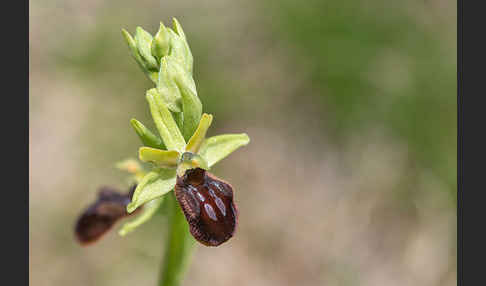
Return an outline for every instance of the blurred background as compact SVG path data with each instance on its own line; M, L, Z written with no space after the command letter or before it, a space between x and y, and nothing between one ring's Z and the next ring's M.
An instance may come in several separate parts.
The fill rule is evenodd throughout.
M195 80L204 111L215 116L209 135L246 132L252 141L213 168L213 173L233 184L241 220L236 236L218 248L196 247L184 285L438 285L456 285L456 4L453 0L424 0L260 1L188 0L168 1L30 0L30 266L30 285L156 285L163 244L164 219L159 215L126 237L120 238L114 229L95 245L83 248L74 241L73 226L79 213L95 199L97 188L104 184L126 189L126 174L113 168L115 161L136 156L140 142L128 123L134 117L153 128L144 94L152 86L131 57L120 31L124 28L133 33L138 25L155 34L160 20L170 26L171 17L177 17L185 30L194 58Z

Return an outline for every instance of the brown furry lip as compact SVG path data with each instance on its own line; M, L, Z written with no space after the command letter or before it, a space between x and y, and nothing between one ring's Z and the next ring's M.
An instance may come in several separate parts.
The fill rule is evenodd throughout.
M203 169L199 168L194 168L186 171L183 176L177 178L177 182L175 188L175 195L188 222L191 233L196 240L207 246L217 246L227 241L234 235L237 225L238 215L238 211L233 199L233 187L228 183L220 179Z

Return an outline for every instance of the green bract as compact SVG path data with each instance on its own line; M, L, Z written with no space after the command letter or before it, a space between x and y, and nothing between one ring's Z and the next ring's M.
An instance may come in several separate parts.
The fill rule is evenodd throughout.
M134 39L126 30L122 30L132 56L149 79L154 83L155 87L146 91L146 99L158 134L154 133L136 119L131 119L130 123L143 144L139 149L139 159L150 166L150 170L145 170L133 158L116 164L119 168L130 172L137 183L137 185L126 211L130 214L142 206L140 213L131 221L123 225L119 232L122 236L134 230L152 217L162 206L167 209L169 224L166 252L162 274L163 285L177 285L181 280L194 240L189 232L188 225L179 207L172 191L176 183L177 176L183 174L187 169L199 167L207 170L216 163L240 147L249 144L249 137L245 134L227 134L205 138L214 116L202 113L202 105L198 96L193 76L193 58L184 31L177 20L173 18L173 29L166 27L161 23L158 31L154 36L137 26Z

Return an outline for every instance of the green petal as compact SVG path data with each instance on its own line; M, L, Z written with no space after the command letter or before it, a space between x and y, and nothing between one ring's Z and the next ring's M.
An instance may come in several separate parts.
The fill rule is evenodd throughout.
M160 198L155 199L145 204L140 214L138 214L136 218L124 224L119 231L119 235L124 236L129 233L133 231L138 227L152 218L152 217L157 211L161 205L164 199L164 197L160 197Z
M162 142L161 138L154 134L140 122L139 121L135 119L131 119L130 122L132 126L144 145L150 147L161 149L166 149L166 145Z
M157 61L154 56L153 58L151 51L152 37L148 32L139 27L136 28L135 40L138 50L140 54L144 60L148 69L154 71L158 71L158 65Z
M183 137L179 130L179 129L170 112L165 105L165 103L158 93L156 89L149 89L146 94L146 98L149 104L150 110L156 126L163 141L169 150L174 150L183 151L185 146L185 142Z
M248 144L250 140L247 134L244 133L240 134L229 134L214 136L206 139L203 143L200 149L199 153L207 162L210 167L224 158L240 147Z
M171 191L174 187L176 182L176 169L159 169L150 172L145 176L137 186L134 192L131 203L127 204L127 212L131 213L137 208L147 202L160 197Z
M212 115L207 115L209 114L204 113L195 132L188 142L187 146L186 147L186 151L192 152L193 153L197 153L199 150L205 138L206 134L206 133L212 122Z
M169 168L173 168L177 167L177 165L180 155L180 153L174 150L162 150L154 148L148 147L140 147L139 150L139 158L141 161L153 163L160 167Z

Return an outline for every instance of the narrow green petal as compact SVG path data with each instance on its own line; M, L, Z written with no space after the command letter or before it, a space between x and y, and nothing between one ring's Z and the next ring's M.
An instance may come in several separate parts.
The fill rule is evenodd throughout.
M173 168L177 167L177 165L180 155L180 153L174 150L162 150L154 148L148 147L140 147L139 150L139 158L141 161L153 163L160 167L169 168Z
M158 65L157 61L153 55L152 57L151 48L152 40L153 40L152 36L146 31L140 27L136 28L135 40L139 52L146 64L147 68L154 71L158 71Z
M240 147L248 144L250 140L247 134L244 133L240 134L229 134L214 136L206 139L203 143L200 149L199 153L207 162L210 167L224 158Z
M185 142L183 137L178 128L176 123L173 118L170 112L165 105L159 94L157 93L156 89L152 89L147 91L146 96L154 122L158 130L163 141L169 150L174 150L183 151L185 146Z
M205 138L207 131L210 126L211 125L213 116L205 113L202 116L198 126L192 137L190 139L186 147L186 151L192 152L193 153L197 153L199 150Z
M152 217L157 211L161 205L164 200L164 196L159 198L155 199L145 204L140 214L137 215L136 218L124 224L119 231L119 235L124 236L129 233L133 231L138 227L152 218Z
M150 147L161 149L166 149L166 147L161 138L154 134L146 127L140 122L139 121L135 119L131 119L130 122L133 128L141 140L144 145Z
M127 204L127 212L131 213L140 206L152 200L160 197L171 191L174 187L176 182L176 169L157 169L150 172L141 180L134 192L131 203Z

